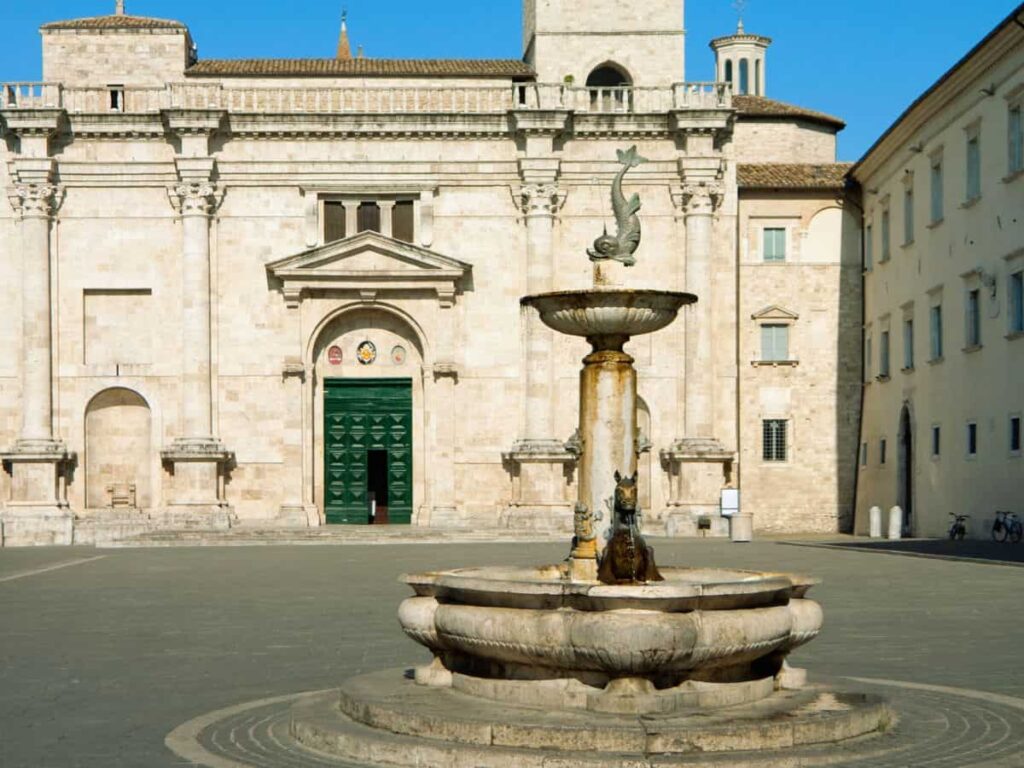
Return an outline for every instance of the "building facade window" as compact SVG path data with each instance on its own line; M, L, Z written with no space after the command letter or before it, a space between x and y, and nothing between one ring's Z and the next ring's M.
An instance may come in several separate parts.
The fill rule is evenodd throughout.
M930 218L932 224L936 224L942 221L944 217L944 191L943 162L941 156L932 158L930 181L931 179Z
M767 462L787 462L788 450L788 421L783 419L764 419L763 423L762 440L762 450L763 460Z
M881 221L881 262L887 262L891 256L891 227L890 212L888 208L882 210Z
M981 155L980 136L976 129L971 133L969 133L966 146L966 202L970 203L981 197Z
M333 200L325 200L323 203L323 228L324 242L329 243L346 238L346 211L341 201Z
M870 335L866 335L864 343L864 381L867 382L871 381L872 375L872 366L873 362L872 353L872 339Z
M1011 334L1024 333L1024 270L1012 273L1009 278L1008 285L1009 313L1009 330Z
M784 324L766 324L761 326L761 361L789 361L789 326Z
M976 456L978 451L978 434L977 425L974 421L967 424L967 433L966 438L967 446L967 456L972 457Z
M874 248L873 237L873 226L868 224L865 228L864 241L864 269L867 271L871 271L873 264L873 252Z
M967 297L966 314L966 348L971 349L981 346L982 340L981 330L980 293L980 289L973 289L968 291Z
M890 333L887 329L881 332L880 344L879 375L882 378L887 378L891 375L890 362Z
M931 361L938 361L943 359L943 324L942 305L938 304L930 307L930 357Z
M885 465L887 460L887 440L883 437L879 442L879 462L881 465Z
M1024 171L1024 126L1022 126L1022 109L1021 104L1016 104L1010 107L1008 115L1008 169L1010 174L1015 174Z
M1015 456L1020 456L1022 448L1021 416L1015 414L1010 417L1009 424L1009 443L1010 453Z
M778 227L766 227L763 231L763 260L766 262L784 262L786 259L786 229Z
M941 454L941 427L938 425L933 425L931 431L931 454L933 458L938 458Z
M387 198L375 200L346 198L326 198L321 201L321 222L323 242L328 244L365 231L374 231L404 242L413 243L415 239L416 221L416 208L414 200Z
M749 94L749 61L746 59L741 59L739 63L739 89L738 93L744 95Z
M903 212L904 220L904 231L903 244L908 245L914 242L914 196L913 183L911 179L904 191L904 208Z
M903 369L909 371L914 369L914 322L912 318L906 318L903 324Z
M865 442L861 444L860 459L860 463L862 467L866 467L868 463L868 444Z

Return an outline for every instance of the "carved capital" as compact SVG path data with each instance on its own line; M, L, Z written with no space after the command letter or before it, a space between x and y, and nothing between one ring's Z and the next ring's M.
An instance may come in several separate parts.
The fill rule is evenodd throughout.
M687 215L712 215L724 200L724 186L721 181L715 180L684 183L679 192L673 194L676 204Z
M531 184L522 186L519 190L519 196L518 203L523 213L527 216L554 216L565 203L566 193L559 188L557 184Z
M168 188L169 197L173 206L183 215L208 215L215 211L224 193L211 182L190 182L188 183L181 183Z
M49 218L57 211L63 199L64 191L61 186L47 183L22 183L16 185L8 191L8 198L16 214L23 218Z

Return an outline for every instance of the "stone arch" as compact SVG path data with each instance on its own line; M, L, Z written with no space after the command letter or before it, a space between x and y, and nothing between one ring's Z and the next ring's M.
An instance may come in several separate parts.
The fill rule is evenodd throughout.
M592 69L586 80L586 86L590 91L591 108L595 108L601 111L624 111L630 108L629 93L625 90L632 86L633 80L627 69L615 62L607 61Z
M109 487L135 485L136 508L144 509L153 506L151 438L152 422L150 404L136 391L123 387L111 387L96 394L88 403L85 410L85 474L86 508L107 508L111 502Z
M325 416L324 395L328 379L401 379L410 381L412 400L412 487L414 524L417 511L426 504L427 486L425 482L426 446L425 416L430 389L428 385L431 379L424 374L432 367L429 346L422 328L408 313L387 304L352 303L327 315L310 335L307 347L307 368L313 375L307 377L307 425L312 464L305 474L313 489L312 497L322 521L326 523L325 486ZM355 352L363 341L370 341L376 349L376 360L367 366L358 362ZM400 362L394 353L399 346L404 353ZM341 354L332 358L331 350L336 347Z
M645 513L652 512L653 503L653 449L651 448L639 454L638 461L638 497L641 508ZM652 441L652 422L650 408L643 398L638 395L637 400L637 426L640 439Z
M732 59L726 59L724 63L724 81L732 85L734 84L734 80L733 63Z

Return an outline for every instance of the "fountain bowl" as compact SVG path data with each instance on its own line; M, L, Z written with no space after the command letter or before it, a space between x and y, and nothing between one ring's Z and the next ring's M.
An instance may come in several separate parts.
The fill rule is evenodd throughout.
M530 568L498 567L469 568L402 576L416 594L401 605L398 618L406 634L435 653L434 668L479 678L514 680L575 680L600 688L622 679L641 679L658 688L676 687L686 682L743 683L776 676L787 653L817 636L823 623L819 604L804 597L815 581L795 574L718 569L662 568L665 581L639 585L609 585L568 580L565 564Z
M618 288L597 288L586 290L564 291L526 296L521 299L521 304L537 309L544 324L563 334L586 337L619 336L627 337L655 332L671 324L682 307L697 302L696 295L680 292Z

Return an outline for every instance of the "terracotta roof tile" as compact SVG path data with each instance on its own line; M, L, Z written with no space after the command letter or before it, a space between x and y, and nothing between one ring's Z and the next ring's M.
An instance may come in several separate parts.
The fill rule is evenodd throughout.
M823 124L841 129L845 127L846 123L840 119L830 115L798 106L760 96L744 95L735 95L733 99L733 105L736 109L740 118L749 117L772 119L799 118Z
M529 78L534 76L533 70L526 64L517 60L435 60L371 59L365 58L335 59L277 59L201 60L186 70L188 76L386 76L400 77L419 76L442 77L488 77Z
M186 29L185 25L179 21L126 15L108 15L102 16L58 21L47 23L41 26L41 30L101 30L124 29Z
M740 188L755 189L844 189L847 185L847 175L853 163L832 163L830 164L737 164L737 183Z

